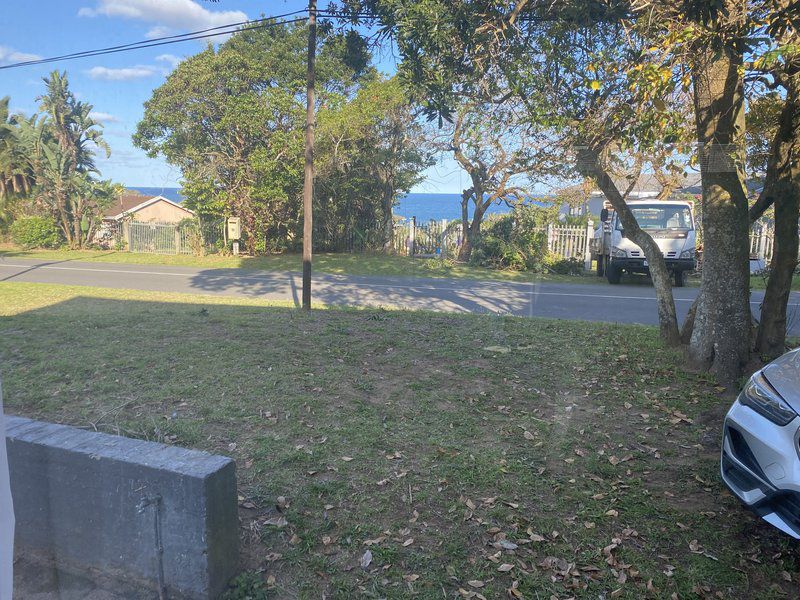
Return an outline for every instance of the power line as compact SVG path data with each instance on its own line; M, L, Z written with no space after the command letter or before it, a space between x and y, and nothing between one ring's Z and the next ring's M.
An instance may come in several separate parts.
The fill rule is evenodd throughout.
M261 18L231 23L201 30L113 46L98 49L83 51L46 58L18 62L6 65L0 65L0 70L4 70L83 58L100 56L154 47L236 33L245 25L249 29L259 29L301 22L308 20L308 16L282 21L275 20L302 14L309 13L308 9L302 9L297 11ZM352 20L357 21L380 20L381 16L373 13L363 12L346 12L327 10L314 10L316 15L339 20ZM549 19L532 15L522 15L518 20L527 22L534 21L557 20L557 18Z
M303 17L282 21L274 20L301 14L308 10L299 10L293 12L256 19L238 22L186 33L156 38L120 45L45 58L19 62L6 65L0 65L0 70L43 64L59 61L98 56L147 48L235 33L239 31L241 26L249 26L248 29L259 29L305 21L308 17Z

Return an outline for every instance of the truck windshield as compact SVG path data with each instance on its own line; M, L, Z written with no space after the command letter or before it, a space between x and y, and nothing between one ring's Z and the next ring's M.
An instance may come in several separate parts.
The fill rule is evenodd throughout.
M643 206L632 206L631 209L638 223L642 229L649 230L689 230L693 229L692 217L689 207L681 205L663 205ZM621 221L617 218L617 229L622 230L623 228Z

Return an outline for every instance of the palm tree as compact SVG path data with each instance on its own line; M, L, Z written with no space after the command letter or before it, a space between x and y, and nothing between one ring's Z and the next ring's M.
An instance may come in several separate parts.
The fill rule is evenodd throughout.
M93 197L98 184L90 175L99 173L95 163L95 149L100 148L109 156L111 152L102 135L102 125L91 118L92 105L78 100L70 90L66 72L53 71L45 80L46 93L38 98L44 119L32 126L42 128L39 136L33 136L38 142L37 186L40 198L57 220L68 242L71 247L82 247L88 238L85 222L92 221L97 207L97 199Z
M20 197L29 193L33 182L32 168L29 156L22 147L19 136L20 132L19 124L20 116L9 116L9 98L5 97L0 100L0 225L9 222L13 215L15 203Z

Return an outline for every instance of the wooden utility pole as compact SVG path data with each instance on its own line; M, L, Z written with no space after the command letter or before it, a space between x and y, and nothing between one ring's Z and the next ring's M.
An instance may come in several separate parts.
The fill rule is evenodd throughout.
M303 229L303 269L302 292L302 308L309 311L311 307L311 278L312 256L312 209L314 174L313 158L314 154L314 124L315 120L314 107L316 28L316 0L309 0L309 29L307 71L307 105L306 122L303 203L304 224Z

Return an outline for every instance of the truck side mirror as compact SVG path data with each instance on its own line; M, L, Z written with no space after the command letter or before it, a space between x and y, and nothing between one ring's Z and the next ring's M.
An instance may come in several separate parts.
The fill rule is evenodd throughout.
M602 208L600 214L600 218L601 222L605 223L609 221L609 210L606 208Z

